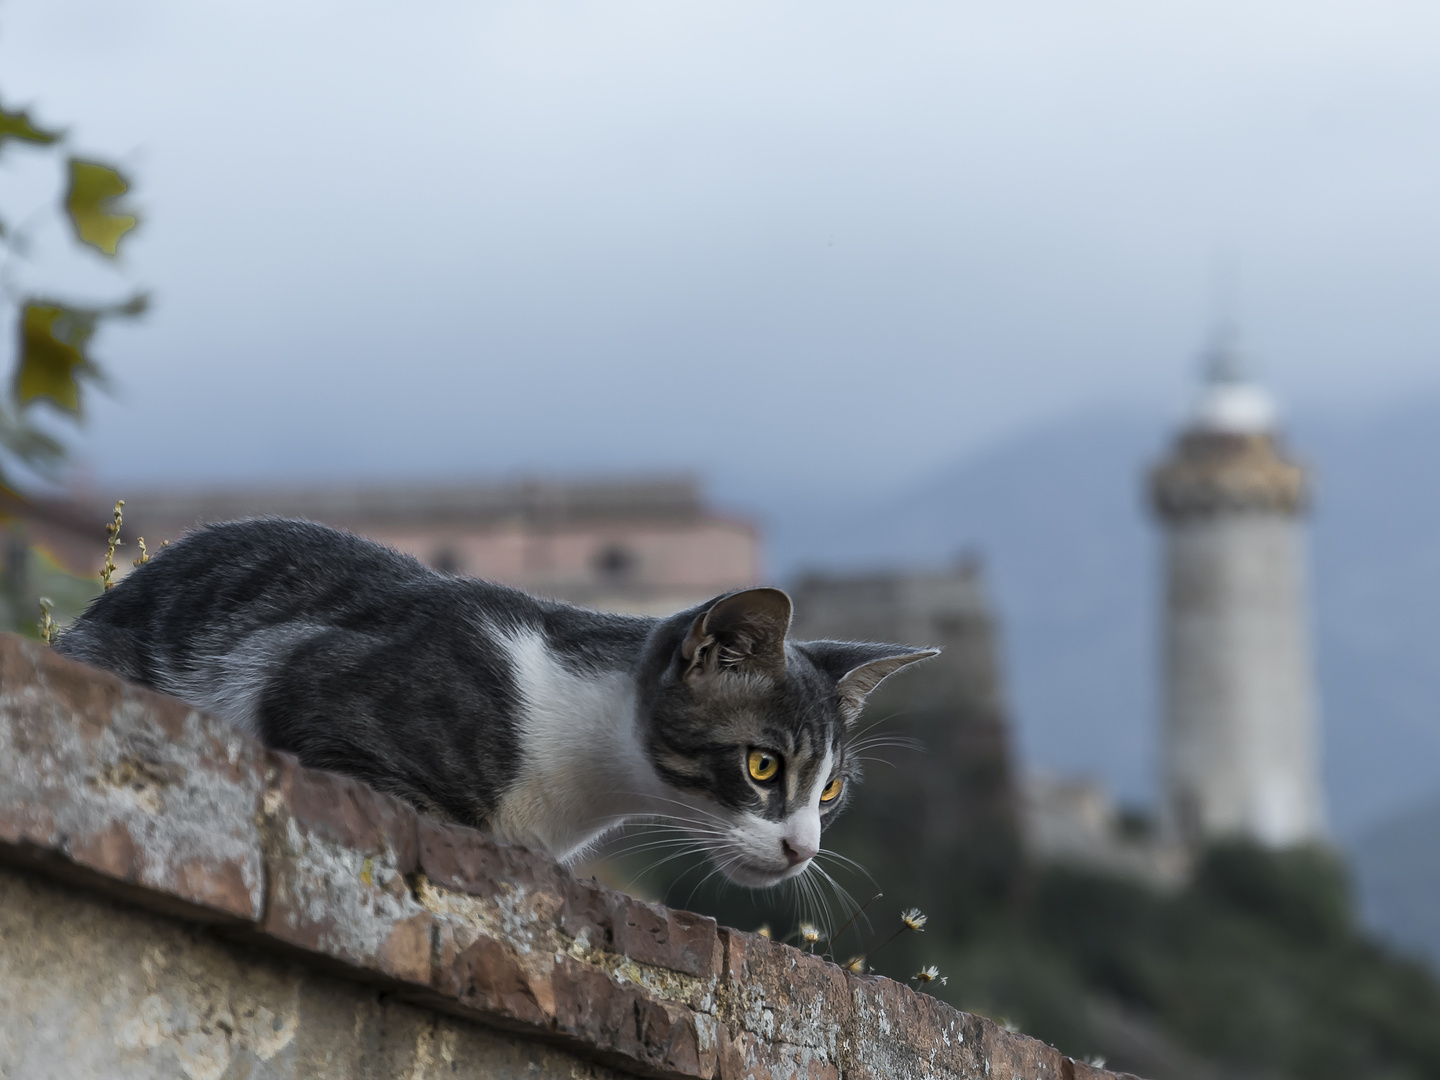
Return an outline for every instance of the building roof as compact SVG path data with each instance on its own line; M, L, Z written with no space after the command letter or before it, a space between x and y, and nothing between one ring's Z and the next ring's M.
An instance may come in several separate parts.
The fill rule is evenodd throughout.
M1206 378L1190 418L1189 426L1192 430L1209 433L1235 435L1262 435L1274 433L1279 413L1270 394L1251 378L1246 372L1232 332L1223 328L1216 335L1206 359Z
M709 516L696 481L687 476L569 481L534 480L505 483L412 484L214 489L191 491L159 491L131 496L130 502L144 506L148 517L158 520L212 521L263 515L310 518L334 522L380 522L489 524L510 521L553 524L615 519L688 520Z

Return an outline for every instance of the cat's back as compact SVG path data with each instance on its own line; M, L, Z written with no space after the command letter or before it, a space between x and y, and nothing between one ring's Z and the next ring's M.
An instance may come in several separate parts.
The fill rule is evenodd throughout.
M201 617L208 623L228 614L262 618L281 616L292 610L315 610L318 602L337 609L369 603L375 595L397 589L412 590L438 577L414 558L349 533L310 521L271 518L259 518L205 525L163 549L95 601L84 617L120 624L131 623L144 615L165 617L175 631L186 615Z
M376 627L392 623L409 611L445 603L446 579L412 557L349 533L312 522L272 517L205 525L163 549L95 600L58 642L58 651L146 684L161 687L163 672L189 660L191 654L214 655L258 634L293 636L297 627Z

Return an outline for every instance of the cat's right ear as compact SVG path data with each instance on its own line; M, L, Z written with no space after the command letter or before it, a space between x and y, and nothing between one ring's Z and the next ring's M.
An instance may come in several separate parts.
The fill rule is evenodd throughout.
M853 724L858 718L870 693L885 679L906 666L938 655L940 650L881 644L821 641L804 644L804 648L816 664L836 679L836 696L842 717L847 725Z
M722 671L765 675L777 679L785 675L785 644L793 607L787 594L776 588L754 588L721 598L694 621L681 647L681 656L685 664L685 680L690 681Z

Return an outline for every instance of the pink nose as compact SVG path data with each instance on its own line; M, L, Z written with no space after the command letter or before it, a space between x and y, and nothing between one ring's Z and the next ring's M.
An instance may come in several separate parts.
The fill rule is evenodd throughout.
M816 848L793 844L791 841L782 839L782 850L790 865L795 866L807 861L815 856L819 852Z

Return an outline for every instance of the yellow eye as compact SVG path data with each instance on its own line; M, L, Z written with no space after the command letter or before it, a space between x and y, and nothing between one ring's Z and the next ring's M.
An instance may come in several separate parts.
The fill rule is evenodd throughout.
M758 781L767 781L775 776L779 768L779 761L776 755L768 751L755 749L750 751L748 758L748 767L751 777Z
M821 802L830 802L837 798L842 791L844 782L842 777L838 776L831 780L822 792L821 797Z

